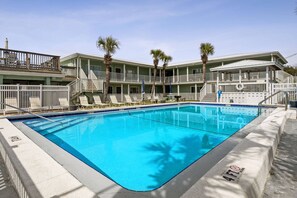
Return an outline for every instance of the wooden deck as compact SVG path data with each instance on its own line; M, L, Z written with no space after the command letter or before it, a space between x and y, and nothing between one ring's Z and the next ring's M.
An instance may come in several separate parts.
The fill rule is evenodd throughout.
M59 56L44 54L25 51L21 51L8 49L0 48L0 70L19 71L45 72L50 73L61 73L60 66L60 58Z

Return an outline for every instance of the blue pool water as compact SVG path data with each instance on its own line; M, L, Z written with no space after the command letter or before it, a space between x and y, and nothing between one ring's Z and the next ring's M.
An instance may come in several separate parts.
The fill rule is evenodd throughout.
M177 105L166 107L158 107L152 108L109 113L84 114L67 116L54 117L53 119L60 122L53 123L40 119L36 119L24 121L24 123L54 143L123 187L135 191L149 191L158 188L171 179L194 162L228 138L251 121L257 116L257 108L245 107L235 107L200 105L192 105Z

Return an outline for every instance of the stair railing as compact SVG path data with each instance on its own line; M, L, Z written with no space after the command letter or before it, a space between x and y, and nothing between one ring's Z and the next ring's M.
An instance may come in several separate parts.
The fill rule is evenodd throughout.
M274 96L282 92L283 93L285 94L285 111L287 111L288 107L289 99L289 95L287 91L283 91L281 90L279 91L278 91L267 97L258 103L258 114L259 116L261 112L261 108L264 106L263 103Z
M1 102L0 103L1 104L17 110L23 112L27 113L34 116L38 117L42 119L44 119L48 121L54 123L54 122L58 122L60 121L55 121L51 119L45 117L31 112L17 107ZM63 124L62 121L61 123Z

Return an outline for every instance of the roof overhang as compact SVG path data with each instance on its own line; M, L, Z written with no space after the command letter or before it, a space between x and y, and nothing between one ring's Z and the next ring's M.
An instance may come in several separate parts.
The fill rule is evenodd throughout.
M43 77L47 77L64 78L65 76L65 74L59 73L44 72L32 71L16 71L18 72L14 71L2 70L0 71L0 75L4 75L21 76L26 76Z
M68 56L61 58L61 62L69 60L76 58L82 58L91 59L95 60L104 61L104 58L99 56L90 55L78 53L75 53ZM136 62L127 60L115 59L114 58L112 59L113 63L124 64L138 66L144 67L153 68L153 65L152 65L141 63Z
M282 70L283 68L283 67L280 63L268 61L250 60L242 60L244 61L240 61L225 65L219 66L220 67L211 68L210 71L215 72L238 72L239 70L244 71L266 71L266 68L267 66L275 70Z
M215 58L210 57L207 63L211 64L212 63L220 63L230 61L236 61L244 59L248 59L259 58L263 57L272 56L277 57L282 64L284 64L288 63L286 59L284 58L280 52L276 51L273 51L269 52L251 53L244 54L240 54L230 55L219 57L213 57ZM202 62L199 58L198 60L188 61L187 62L175 63L169 65L169 69L171 67L176 68L180 67L193 66L202 65Z

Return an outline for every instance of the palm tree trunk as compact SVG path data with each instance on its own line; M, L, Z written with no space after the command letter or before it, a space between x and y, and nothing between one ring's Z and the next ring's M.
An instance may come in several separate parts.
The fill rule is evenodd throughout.
M155 89L156 77L157 67L155 64L154 70L154 74L153 83L151 91L151 96L153 100L153 96L155 96L155 92L156 88Z
M206 81L206 63L203 63L203 83L207 82Z
M110 81L110 65L106 65L106 80L105 84L104 93L103 101L105 102L107 101L107 97Z
M165 92L165 69L163 69L162 72L162 76L163 80L162 78L163 86L163 97L164 97L166 93Z

